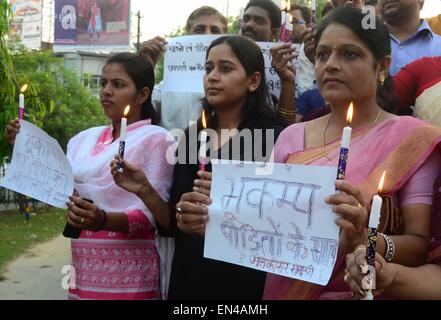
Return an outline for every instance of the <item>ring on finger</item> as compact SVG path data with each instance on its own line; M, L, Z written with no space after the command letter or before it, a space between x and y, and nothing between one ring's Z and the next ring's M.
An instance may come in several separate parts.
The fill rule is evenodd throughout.
M181 203L180 202L176 205L176 209L177 213L181 215L182 213Z
M81 225L82 223L83 225L85 220L83 216L80 221Z

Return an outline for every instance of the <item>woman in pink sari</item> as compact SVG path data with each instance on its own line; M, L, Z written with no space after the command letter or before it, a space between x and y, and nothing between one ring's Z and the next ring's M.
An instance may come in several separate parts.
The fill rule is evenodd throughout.
M155 115L151 100L151 94L154 84L154 73L151 65L146 58L130 53L120 53L111 58L103 68L100 97L104 112L111 122L110 126L95 127L81 132L71 139L68 144L67 157L74 172L76 196L69 197L67 220L72 227L82 230L80 237L72 240L72 262L75 272L71 273L69 299L130 300L142 300L165 298L165 284L167 245L166 240L158 236L155 220L163 223L164 219L155 203L147 206L133 194L120 188L114 183L109 166L119 148L121 120L127 105L131 106L127 119L125 159L138 166L149 180L150 192L168 202L173 168L165 159L166 152L171 143L165 130L155 125ZM7 127L11 144L19 127L18 120L14 120ZM93 203L83 200L90 199Z
M280 136L275 146L274 157L275 162L331 166L338 166L341 132L346 123L345 119L348 105L353 102L355 110L352 124L353 130L345 181L338 181L335 186L340 193L330 196L326 201L333 206L337 216L335 223L341 228L338 258L330 282L324 287L271 274L267 276L264 299L351 299L351 290L344 281L344 257L358 246L366 243L367 234L366 227L370 200L377 191L377 186L383 171L387 170L387 178L382 194L384 201L379 229L386 235L378 238L377 253L403 265L416 266L425 263L430 241L430 222L434 180L439 174L441 159L437 147L441 139L441 129L428 125L420 120L409 117L397 117L379 107L376 100L386 102L391 85L388 75L388 68L390 64L390 43L388 31L378 17L374 28L363 28L364 15L360 10L352 8L341 8L334 11L321 24L316 33L316 59L315 72L321 95L331 104L331 113L315 120L290 126ZM386 243L386 239L391 240L394 250Z

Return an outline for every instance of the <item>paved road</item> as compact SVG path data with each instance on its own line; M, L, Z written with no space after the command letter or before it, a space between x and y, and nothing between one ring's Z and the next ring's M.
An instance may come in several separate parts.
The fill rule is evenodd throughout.
M70 264L71 258L70 240L60 235L52 240L38 245L28 250L22 255L7 265L6 271L0 275L6 279L0 282L0 300L63 300L67 299L67 291L62 288L61 284L62 280L66 275L61 272L63 266Z

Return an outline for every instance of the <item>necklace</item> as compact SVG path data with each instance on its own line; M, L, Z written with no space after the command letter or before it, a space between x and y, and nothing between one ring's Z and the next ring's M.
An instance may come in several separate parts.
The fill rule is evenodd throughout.
M323 134L323 151L325 151L326 141L326 133L330 123L330 121L332 117L332 112L328 118ZM372 122L371 127L374 127L376 124L378 120L382 110L380 107L379 110L374 121ZM331 157L328 155L325 156L329 159L328 160L332 161L335 157Z

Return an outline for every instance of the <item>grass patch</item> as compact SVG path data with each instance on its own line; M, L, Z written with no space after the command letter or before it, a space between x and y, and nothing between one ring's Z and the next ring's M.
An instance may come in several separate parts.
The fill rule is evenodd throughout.
M0 273L7 262L11 261L17 256L33 245L44 242L62 233L66 221L65 216L66 210L48 207L33 210L37 214L30 217L29 224L26 223L24 214L20 214L16 211L10 212L0 212Z

